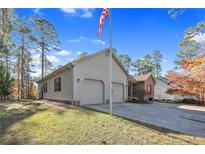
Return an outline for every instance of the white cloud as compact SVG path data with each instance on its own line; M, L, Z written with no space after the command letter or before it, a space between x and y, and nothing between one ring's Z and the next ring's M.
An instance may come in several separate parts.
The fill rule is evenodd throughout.
M42 72L41 73L41 69L36 67L34 67L33 70L34 72L31 73L32 77L40 77Z
M93 17L93 13L94 9L92 8L84 8L80 9L72 8L61 8L60 10L63 12L72 16L76 16L84 18L89 18Z
M41 51L41 49L39 48L33 48L35 49L30 49L30 53L33 55L34 54L42 52Z
M70 43L76 43L82 41L79 39L72 39L74 40L69 40Z
M81 38L69 40L70 43L77 43L82 41L86 41L97 45L104 45L107 43L105 41L98 39L93 39L82 36L79 37Z
M74 60L74 58L67 58L68 62L70 62Z
M33 74L32 72L32 76L34 77L38 77L41 76L41 64L40 53L36 54L33 54L32 57L33 58L32 65L34 65L34 67L32 68L34 72ZM61 60L56 57L52 55L48 55L45 57L47 57L50 62L51 60L51 63L59 63L60 61Z
M60 10L66 13L73 14L77 13L76 12L76 9L72 8L61 8Z
M41 76L41 72L40 65L41 63L40 58L40 54L33 54L32 57L33 59L32 64L34 67L32 69L33 73L30 74L34 77L38 77Z
M204 44L205 42L205 33L200 33L194 37L193 40L194 40L198 43Z
M77 55L79 55L83 52L79 51L78 50Z
M49 61L53 63L57 63L60 62L60 59L59 59L52 55L48 55L45 57L47 57Z
M40 65L41 61L40 63L40 54L35 54L33 55L32 56L33 60L32 64L36 65Z
M60 52L56 52L55 54L61 56L67 56L71 55L71 51L67 50L61 50Z
M35 14L42 15L41 10L40 8L36 8L34 9L33 10L33 11Z
M106 44L105 41L99 40L100 39L97 39L93 40L94 43L98 45L99 44L105 45Z

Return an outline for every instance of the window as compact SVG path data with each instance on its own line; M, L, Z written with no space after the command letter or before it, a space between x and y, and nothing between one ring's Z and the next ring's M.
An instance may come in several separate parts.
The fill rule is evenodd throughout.
M54 92L61 91L61 77L57 77L59 78L54 79Z
M151 94L152 87L153 86L149 85L147 87L147 92L150 92Z
M43 93L47 93L47 83L48 82L44 83L42 88L43 92Z

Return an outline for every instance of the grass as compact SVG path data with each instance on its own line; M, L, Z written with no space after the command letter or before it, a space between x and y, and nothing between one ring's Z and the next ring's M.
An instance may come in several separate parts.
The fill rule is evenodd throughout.
M11 102L0 104L0 144L205 144L205 138L195 137L172 132L161 129L153 128L117 117L106 114L93 111L77 107L70 107L66 108L49 105L38 101L28 101L24 102Z

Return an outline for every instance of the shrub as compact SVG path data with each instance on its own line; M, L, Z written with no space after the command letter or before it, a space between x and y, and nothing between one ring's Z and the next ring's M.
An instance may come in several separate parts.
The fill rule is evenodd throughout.
M193 99L189 98L191 99L185 98L184 99L183 98L181 102L187 104L196 104L198 102L194 99Z

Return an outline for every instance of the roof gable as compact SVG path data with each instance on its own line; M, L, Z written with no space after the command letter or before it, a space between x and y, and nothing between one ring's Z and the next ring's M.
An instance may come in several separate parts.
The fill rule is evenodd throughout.
M128 79L131 81L136 82L142 82L147 81L150 77L152 79L155 84L156 82L152 74L146 74L146 75L132 76Z
M110 50L110 48L107 48L103 50L95 53L87 56L83 58L76 60L72 62L70 62L74 65L75 65L80 62L87 60L96 56L103 53L111 51ZM121 68L126 74L128 77L128 72L126 70L124 66L120 61L115 53L113 52L112 54L113 58Z
M105 48L107 49L102 50L84 57L85 58L78 59L68 63L56 70L46 76L38 81L36 82L39 83L56 75L68 69L74 69L72 68L80 62L87 60L89 60L89 59L94 57L100 54L110 51L110 48ZM128 73L121 62L119 60L116 54L114 52L112 55L115 60L119 65L121 68L126 74L128 77Z

